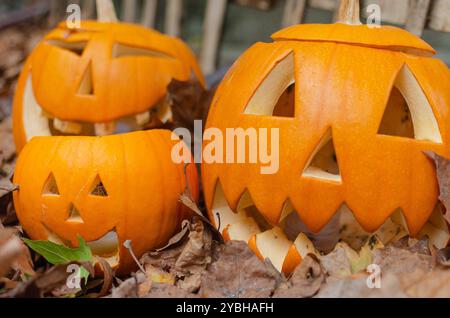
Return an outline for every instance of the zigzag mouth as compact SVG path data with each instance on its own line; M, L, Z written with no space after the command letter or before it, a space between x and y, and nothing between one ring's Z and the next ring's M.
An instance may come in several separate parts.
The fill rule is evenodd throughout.
M369 233L362 228L347 205L342 205L328 224L318 233L312 233L303 222L289 201L283 206L280 219L276 225L271 225L256 207L248 191L243 192L235 212L230 206L225 196L220 181L216 187L212 208L215 224L226 240L246 241L252 250L262 259L269 259L277 270L281 272L289 273L309 254L313 254L319 257L332 251L341 240L357 251L361 248L375 235L382 244L389 244L410 234L401 210L397 209L375 233ZM430 244L443 249L450 240L449 230L443 215L443 208L441 204L437 204L435 209L427 224L423 228L417 238L428 237Z
M100 122L96 123L77 121L69 121L58 118L46 112L37 101L32 85L31 71L27 79L23 99L23 115L24 129L28 140L36 136L100 136L110 135L142 130L159 127L168 123L172 120L172 111L170 106L164 98L156 105L150 109L140 114L135 115L125 116L114 121L104 123Z

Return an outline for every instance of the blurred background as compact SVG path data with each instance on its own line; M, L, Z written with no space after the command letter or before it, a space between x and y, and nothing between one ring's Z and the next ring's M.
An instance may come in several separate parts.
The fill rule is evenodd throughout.
M217 81L239 55L256 41L269 41L272 33L283 27L299 23L329 23L333 21L339 0L114 0L118 16L122 21L140 23L146 26L155 28L165 33L183 38L195 52L205 73L210 75L210 81ZM96 18L95 0L0 0L0 96L5 96L10 90L20 71L22 63L33 47L48 30L66 17L67 4L74 3L81 5L83 19L92 19ZM378 4L381 8L383 23L402 27L420 36L434 47L438 52L438 56L450 66L450 0L362 0L362 13L364 17L368 4ZM0 98L0 112L2 103Z

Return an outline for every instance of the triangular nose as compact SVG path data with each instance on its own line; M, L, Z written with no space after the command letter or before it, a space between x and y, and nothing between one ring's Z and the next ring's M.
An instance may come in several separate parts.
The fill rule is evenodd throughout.
M80 213L73 203L71 203L68 210L69 214L69 216L66 220L66 222L75 223L84 223Z

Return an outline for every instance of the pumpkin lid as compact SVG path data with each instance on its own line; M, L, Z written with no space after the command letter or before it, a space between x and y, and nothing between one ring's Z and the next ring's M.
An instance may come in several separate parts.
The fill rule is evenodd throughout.
M406 31L399 28L390 26L374 27L370 27L366 25L352 25L341 23L333 24L305 24L292 26L277 32L271 36L274 41L287 41L285 40L304 41L331 42L362 46L405 52L406 53L425 56L432 56L437 53L433 48L420 38Z

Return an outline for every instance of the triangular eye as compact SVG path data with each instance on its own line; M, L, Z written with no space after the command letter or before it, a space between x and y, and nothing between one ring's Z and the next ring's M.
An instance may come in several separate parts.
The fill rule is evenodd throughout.
M57 185L56 180L53 173L50 173L50 174L45 183L43 189L42 194L45 196L59 196L60 194L59 189Z
M398 74L393 87L380 125L378 134L383 135L394 136L438 143L442 143L442 139L437 121L432 108L423 90L409 68L405 64Z
M68 42L60 40L51 40L47 41L47 44L58 47L58 48L69 51L79 56L83 55L83 53L87 45L87 42L83 41L84 42Z
M84 222L79 211L78 210L74 205L75 204L71 204L69 207L69 216L66 221L68 222L75 223L84 223Z
M296 93L295 76L295 62L294 53L290 53L289 55L275 65L275 66L260 85L250 100L244 112L246 114L266 116L287 117L293 118L295 115L295 97Z
M80 95L94 95L94 86L93 82L92 65L93 64L89 63L88 66L84 72L83 77L81 80L79 85L77 94Z
M332 135L331 129L329 129L316 148L310 157L310 158L302 175L304 177L326 180L336 182L342 182L339 165L333 140Z
M93 188L90 194L94 196L107 197L108 195L107 191L104 185L99 176L98 175L95 179L94 183Z

